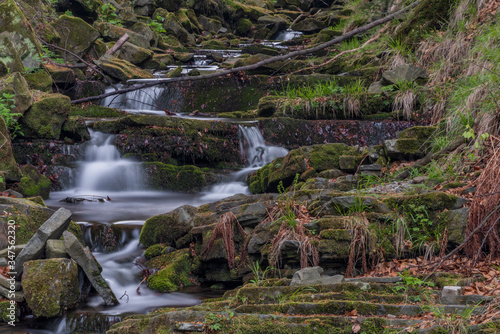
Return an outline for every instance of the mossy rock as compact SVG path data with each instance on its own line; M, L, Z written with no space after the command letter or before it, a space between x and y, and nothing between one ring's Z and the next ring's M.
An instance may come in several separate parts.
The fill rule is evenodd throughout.
M239 35L244 36L248 36L250 33L253 25L251 21L249 19L245 18L240 18L237 23L236 27L236 31Z
M111 41L118 41L126 32L129 36L128 42L129 42L138 46L146 49L150 47L150 42L145 36L128 29L114 25L108 22L98 22L96 21L93 26L94 28L98 30L106 42Z
M48 72L52 79L53 83L57 84L63 87L71 86L76 83L76 78L75 73L72 69L51 64L44 64L43 67Z
M61 37L61 39L58 45L76 54L81 57L86 54L95 41L100 37L100 33L94 28L80 18L66 15L61 15L57 20L52 23L52 25ZM68 59L71 61L78 61L73 55L66 54L64 59Z
M70 116L69 119L64 122L62 129L62 136L78 142L92 139L87 127L84 119L80 116Z
M0 169L3 173L4 181L19 181L21 176L21 172L18 166L14 157L10 136L9 132L4 121L3 117L0 117Z
M202 48L205 49L223 50L227 49L227 46L221 41L211 39L213 40L206 41L201 43Z
M27 197L40 196L44 199L48 199L50 192L50 186L51 184L50 179L40 173L34 166L30 165L26 165L21 168L22 176L18 189L20 193Z
M171 78L180 77L182 73L183 69L181 66L178 66L178 67L168 72L165 76L167 78Z
M13 72L18 71L22 72L26 68L35 68L39 67L40 63L41 46L32 27L24 15L23 11L19 8L14 0L7 0L0 4L0 16L2 19L0 22L0 60Z
M152 189L172 191L189 192L197 192L207 185L205 174L199 167L187 165L183 166L176 166L169 164L165 164L161 162L147 162L143 164L144 169L145 183L149 185Z
M59 139L61 134L62 125L71 111L71 105L69 97L58 93L54 94L47 94L34 103L31 107L25 114L22 120L24 136L31 138Z
M52 92L52 88L53 82L52 77L45 71L41 71L39 72L31 73L24 75L24 77L30 89L35 90L39 90L43 92L50 93Z
M48 318L62 315L66 310L77 306L79 302L79 293L78 266L72 259L48 259L46 260L37 260L29 261L24 264L24 268L22 280L22 285L25 298L28 305L36 317L44 317Z
M167 265L156 273L150 276L147 280L147 284L149 288L155 291L163 293L176 291L183 287L188 287L193 285L193 284L189 277L191 270L192 263L190 258L189 251L186 249L167 254L170 256L171 260Z
M33 102L32 96L30 91L30 87L25 79L18 71L6 77L0 79L0 96L3 96L3 94L9 94L13 95L14 102L15 108L10 112L14 113L18 113L22 115L29 109Z
M145 258L148 260L149 260L155 257L160 256L165 248L162 244L155 244L157 245L153 245L147 248L144 254Z
M153 57L154 51L140 47L126 41L116 54L119 58L127 61L135 65L139 65Z
M148 219L142 227L139 239L140 242L143 246L148 247L160 243L166 246L175 246L175 241L188 233L193 226L192 220L196 212L196 208L188 205L184 205L168 213L155 216Z
M0 323L14 323L18 322L19 309L17 305L18 304L13 301L7 300L4 300L0 301ZM13 309L13 318L11 318L11 309Z
M131 63L125 60L115 57L111 55L105 55L95 62L105 73L106 73L112 77L117 79L121 81L126 81L130 79L141 79L152 78L154 77L149 71L143 70Z

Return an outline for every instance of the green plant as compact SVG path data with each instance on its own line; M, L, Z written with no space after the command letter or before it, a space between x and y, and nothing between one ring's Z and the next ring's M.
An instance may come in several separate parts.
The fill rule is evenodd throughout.
M7 127L11 133L12 137L14 138L18 135L24 135L20 129L20 125L17 120L17 116L18 117L22 115L19 113L14 113L11 111L15 108L14 99L15 95L4 93L0 97L0 116L4 118Z
M295 193L295 189L299 179L300 175L296 174L292 184L292 189L293 189L291 193L285 193L285 189L281 180L277 188L277 189L280 194L278 197L278 205L284 209L280 217L275 220L275 223L280 223L284 222L290 226L290 227L295 228L297 224L295 210L295 204L293 198Z
M235 314L232 310L228 312L214 313L208 313L205 317L204 325L204 329L215 332L223 332L230 327L230 323Z
M266 267L262 272L262 270L258 261L254 261L256 262L251 262L248 264L248 268L250 269L252 273L254 278L250 280L250 282L256 284L254 285L259 285L261 284L263 280L265 280L267 275L269 271L273 270L276 268L270 266Z
M426 288L430 288L434 287L434 283L432 282L425 281L417 277L411 276L409 272L406 269L405 271L398 273L403 282L397 282L394 288L395 292L401 292L405 294L411 301L416 302L422 301L422 297Z
M368 89L365 87L364 80L360 79L355 80L357 81L353 81L344 87L343 91L345 95L343 102L344 114L345 117L349 117L353 118L359 116L360 113L361 99Z
M423 306L424 310L432 313L436 320L437 324L450 333L459 334L466 334L475 332L470 327L470 321L475 310L480 306L481 302L474 305L468 306L462 310L462 314L455 313L447 314L443 306L437 306L430 303Z
M164 18L162 16L158 15L156 16L156 20L151 20L148 25L149 26L156 32L159 33L165 33L166 31L163 26L161 22L165 21L164 20Z
M116 12L116 8L113 5L109 4L103 4L100 9L100 11L101 19L110 23L114 25L121 26L119 27L123 26L123 22L118 16Z

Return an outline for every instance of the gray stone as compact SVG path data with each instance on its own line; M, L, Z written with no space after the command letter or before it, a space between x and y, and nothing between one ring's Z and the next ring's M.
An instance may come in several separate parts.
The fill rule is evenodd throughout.
M20 245L15 245L13 250L17 257L19 254L26 245L27 244L22 244ZM9 254L7 248L0 250L0 258L7 258ZM12 253L12 250L11 251Z
M21 290L21 282L16 280L12 281L6 277L2 275L0 275L0 286L2 286L7 289L11 289L13 285L15 291L17 291ZM13 284L12 283L13 281Z
M427 78L427 74L424 68L409 64L401 65L396 67L392 70L385 71L383 74L383 83L388 84L397 84L405 81L410 82L416 81L419 79L423 79Z
M175 324L177 331L188 332L203 332L204 325L203 324L195 323L190 323L183 322Z
M376 81L371 84L368 89L368 93L379 94L383 93L382 92L383 85L382 84L380 81Z
M444 297L451 297L460 296L462 293L462 287L458 286L444 286L442 290L441 296Z
M218 33L227 33L228 32L227 28L223 27L221 27L218 31Z
M260 223L265 217L267 213L267 206L261 202L251 204L247 205L243 205L239 207L234 208L231 210L236 216L239 222L242 227L253 227Z
M84 271L91 284L103 299L106 305L117 305L119 302L111 289L100 273L100 267L89 251L87 252L75 236L69 232L65 231L63 235L66 248L69 254Z
M402 282L402 281L401 277L362 277L360 278L347 278L346 277L345 282L352 283L356 282L373 283L393 283Z
M223 56L224 55L220 52L219 52L213 51L215 52L211 52L211 54L210 54L213 60L219 63L222 63L224 59Z
M344 282L344 275L324 276L321 274L325 271L320 267L312 267L310 268L304 268L296 272L293 276L291 281L290 286L313 285L319 285L317 284L328 285L333 285L338 284Z
M43 254L47 240L52 239L59 239L63 233L68 227L71 221L71 217L72 213L68 210L64 208L60 208L39 228L35 234L29 241L17 257L15 270L18 278L21 277L23 270L24 263L31 260L39 259Z
M384 140L384 145L389 155L390 154L399 154L403 153L398 149L397 141L399 140L395 139Z
M326 170L319 173L318 176L319 177L327 179L331 179L339 177L345 175L343 174L345 173L338 169L328 169L330 170Z
M15 198L23 198L23 195L18 192L15 191L11 189L7 189L5 192L9 194L9 196L11 196Z
M7 299L11 299L10 296L12 292L11 291L11 290L6 288L2 286L0 286L0 296L1 296ZM24 295L25 294L21 291L15 291L13 300L14 300L17 302L22 302L25 300Z
M382 170L382 166L379 164L370 164L366 165L361 165L359 168L360 171L380 171Z
M68 254L63 240L48 240L46 244L46 258L69 258L69 254Z
M413 178L412 183L415 184L420 184L424 182L428 179L428 177L421 176Z
M461 244L464 240L466 226L468 222L469 208L465 207L457 210L453 210L445 211L439 214L440 218L445 222L448 230L448 241L452 243L457 245Z
M6 258L0 258L0 267L4 267L8 266L8 263Z

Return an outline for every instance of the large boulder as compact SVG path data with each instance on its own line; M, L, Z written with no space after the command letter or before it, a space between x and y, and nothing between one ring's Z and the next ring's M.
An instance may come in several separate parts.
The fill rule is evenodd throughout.
M193 35L188 32L179 21L177 17L176 17L174 13L168 13L164 18L162 25L165 30L167 35L172 35L183 44L195 44L195 40Z
M198 167L190 165L178 166L170 164L166 164L159 162L145 162L143 165L143 171L144 181L150 189L153 189L167 191L188 192L197 192L207 185L207 181L208 175Z
M30 89L35 90L39 90L43 92L51 93L52 91L53 80L51 76L45 71L40 71L42 72L35 72L27 74L24 77Z
M307 33L313 33L318 32L325 28L326 27L326 23L317 19L313 18L308 18L304 20L296 23L291 26L291 29L302 32Z
M52 23L52 25L61 37L60 41L58 45L76 54L81 57L87 52L100 35L98 31L80 18L66 15L62 15L57 20ZM70 54L66 54L64 59L76 61L77 59Z
M74 72L72 69L51 64L44 64L43 66L49 74L51 78L53 83L59 86L64 87L73 86L76 82L76 77Z
M68 253L77 263L82 269L92 285L103 299L106 306L107 305L116 305L120 303L109 286L106 280L100 275L101 268L88 248L87 246L85 249L75 236L66 230L63 234L65 245Z
M188 233L194 226L193 219L197 210L196 208L188 205L184 205L168 213L155 216L148 219L142 228L139 240L143 246L148 247L160 243L170 246L175 245L175 241Z
M425 69L411 64L406 64L397 66L392 70L385 71L383 74L383 80L382 84L391 85L397 85L403 82L420 82L427 78L427 73Z
M26 68L37 68L40 63L41 46L32 27L27 20L23 13L14 0L7 0L0 4L0 58L11 71L11 72L18 71L22 72Z
M116 57L111 55L105 55L94 62L106 73L112 77L117 79L121 81L126 81L130 79L139 79L152 78L154 77L150 72L143 70L131 63L125 60Z
M68 138L77 142L81 141L90 140L91 138L90 134L85 122L84 118L80 116L70 116L64 123L62 129L62 137Z
M20 253L16 259L15 272L17 273L17 277L20 277L23 272L24 263L32 260L39 259L43 254L47 240L60 238L64 231L69 227L71 220L71 212L65 208L60 208L40 227Z
M13 95L14 102L15 108L10 112L17 113L23 115L26 110L31 106L33 101L29 86L27 82L24 78L18 71L6 77L1 79L0 80L0 96L3 96L3 94L8 94Z
M3 117L0 117L0 171L2 171L4 175L6 181L19 181L21 174L20 170L16 162L13 154L11 141L9 132L5 123Z
M60 258L56 259L35 260L24 263L24 271L22 279L22 285L26 302L36 317L46 317L48 318L61 315L68 309L76 307L79 301L79 291L78 268L75 262L71 259Z
M153 56L154 52L148 49L142 48L126 41L116 54L119 58L127 61L133 64L138 65L144 62L149 59Z
M129 36L128 42L129 42L143 48L149 48L151 40L150 40L145 36L128 29L114 25L110 23L106 22L96 22L93 26L97 29L104 39L106 41L118 41L126 32Z
M24 136L31 138L58 139L60 138L62 126L69 115L71 110L70 98L64 95L56 93L57 94L47 94L34 103L31 107L25 114L22 121L25 126L23 127Z

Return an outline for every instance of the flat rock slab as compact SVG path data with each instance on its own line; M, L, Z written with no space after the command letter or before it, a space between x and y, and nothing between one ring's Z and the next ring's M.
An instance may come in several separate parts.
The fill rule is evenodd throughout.
M90 251L86 250L74 235L66 231L63 234L65 245L68 253L71 257L83 269L91 284L103 299L106 305L117 305L119 302L106 281L100 273L100 267Z
M5 287L3 288L11 289L13 284L13 286L15 291L17 291L21 290L21 282L19 281L12 281L4 276L2 275L0 275L0 286Z
M52 239L59 239L63 233L68 228L71 221L72 212L64 208L60 208L39 228L35 234L29 241L17 257L15 270L17 278L21 277L23 270L24 263L28 261L39 259L43 254L47 240Z
M48 240L46 244L46 258L69 258L69 254L67 252L64 241L62 240Z
M0 286L0 296L6 298L6 299L10 299L9 296L11 294L11 290L6 288L2 286ZM23 292L19 291L14 292L14 296L13 300L14 300L17 302L21 302L25 301Z
M320 267L311 267L302 269L296 272L293 276L290 286L313 285L333 285L338 284L344 282L344 275L326 276L320 275L323 273L323 269Z

